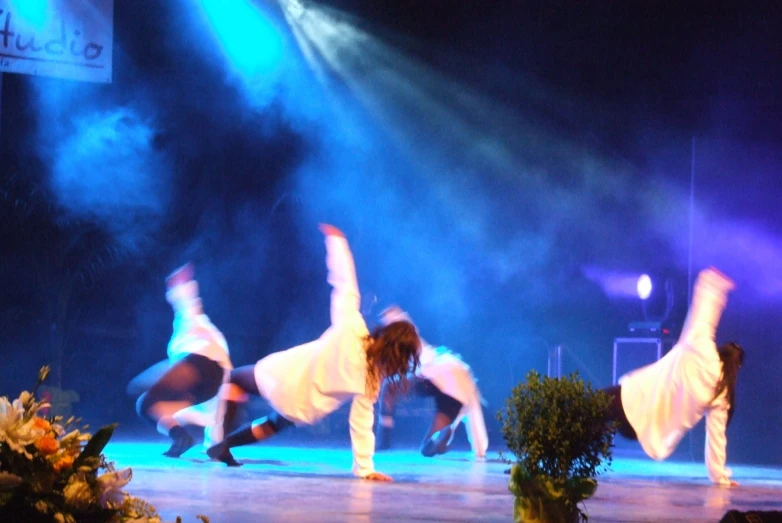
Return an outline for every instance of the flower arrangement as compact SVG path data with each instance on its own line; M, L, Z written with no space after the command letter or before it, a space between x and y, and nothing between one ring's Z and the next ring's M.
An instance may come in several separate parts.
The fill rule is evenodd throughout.
M22 392L18 399L11 401L6 397L0 397L0 521L23 521L31 523L118 523L123 522L160 523L161 519L151 505L122 491L132 478L131 468L117 470L112 462L107 461L102 452L112 435L116 424L103 427L93 435L85 432L87 427L77 428L78 419L71 417L64 421L61 416L46 418L40 412L50 405L45 402L36 400L35 395L39 387L49 374L49 367L42 367L32 392ZM203 523L208 523L208 517L198 516Z

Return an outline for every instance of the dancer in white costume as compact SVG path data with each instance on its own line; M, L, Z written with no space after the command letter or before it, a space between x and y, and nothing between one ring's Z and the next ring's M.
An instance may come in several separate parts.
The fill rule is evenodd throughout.
M488 438L482 410L481 397L470 367L456 354L444 347L434 347L421 338L422 348L420 358L421 365L418 371L409 378L409 393L419 396L434 397L436 408L434 419L421 445L421 453L425 456L430 457L448 452L458 425L464 421L474 457L484 458L488 447ZM377 426L379 449L390 449L396 403L402 391L392 383L386 382L383 386L380 398L380 413ZM397 306L392 306L381 312L381 324L387 325L395 321L412 321L407 313Z
M706 420L705 461L709 478L716 484L735 486L737 482L730 480L731 472L726 466L726 429L735 409L735 389L738 370L743 363L744 351L739 345L733 342L717 347L715 343L716 330L727 300L727 293L734 289L734 282L713 267L700 272L695 285L693 298L683 330L676 345L659 361L625 375L616 386L605 390L613 397L612 415L619 423L619 433L628 438L638 440L645 452L653 459L662 460L670 456L686 433L705 416Z
M238 404L247 400L247 393L263 396L275 410L268 416L257 420L232 432L221 442L208 450L209 456L232 466L239 466L228 449L262 440L292 425L312 425L347 402L351 402L349 422L353 454L353 471L356 476L372 480L391 481L390 477L374 470L373 460L375 441L373 432L374 406L382 380L402 382L409 373L417 368L420 343L415 327L407 321L394 322L370 334L360 311L360 298L352 256L343 233L331 225L321 225L327 249L328 282L332 285L331 304L331 325L317 340L265 357L255 364L238 368L231 373L230 383L223 388L221 395L226 404L223 426L226 433L231 428Z
M211 426L216 422L218 402L215 398L222 384L226 382L232 367L225 338L204 313L192 264L187 264L170 275L166 280L167 290L166 297L174 311L173 333L168 345L168 360L154 366L135 378L128 387L129 392L149 389L138 397L137 411L140 416L155 424L159 432L172 438L172 445L164 454L171 457L179 457L194 445L194 440L185 427L188 423L206 427L207 441L211 441L211 436L221 440L219 429Z

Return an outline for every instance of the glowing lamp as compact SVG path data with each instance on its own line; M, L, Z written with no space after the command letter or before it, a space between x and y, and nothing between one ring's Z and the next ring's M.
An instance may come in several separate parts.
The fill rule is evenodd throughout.
M636 287L638 295L640 299L644 300L648 299L651 294L652 290L652 282L650 276L646 274L642 274L638 279Z

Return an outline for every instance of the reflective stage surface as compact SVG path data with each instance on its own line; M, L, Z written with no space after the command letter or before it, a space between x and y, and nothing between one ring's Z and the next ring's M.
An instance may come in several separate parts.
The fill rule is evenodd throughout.
M239 468L229 468L207 459L199 445L178 460L160 455L168 446L161 440L155 443L113 442L105 450L107 457L119 467L133 467L133 479L126 490L146 500L156 507L165 521L174 521L178 514L184 523L196 521L195 514L205 514L215 523L275 522L476 521L512 521L513 498L507 489L508 476L503 472L508 468L493 452L486 461L473 461L466 452L454 452L435 458L423 458L412 450L387 451L376 455L376 469L394 476L394 483L377 483L355 479L350 473L351 455L349 448L314 448L261 444L234 449L236 458L244 465ZM707 480L703 463L655 462L633 454L619 451L609 472L600 478L598 492L585 506L590 522L717 522L730 509L767 511L782 510L782 468L733 466L734 477L741 485L732 489L715 487Z

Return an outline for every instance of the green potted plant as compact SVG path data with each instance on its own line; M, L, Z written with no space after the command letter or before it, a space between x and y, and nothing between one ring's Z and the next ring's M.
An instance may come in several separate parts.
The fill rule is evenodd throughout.
M509 489L515 495L514 522L575 522L587 520L586 514L579 509L579 503L592 496L597 488L596 477L610 466L612 456L611 449L616 426L609 416L610 397L602 391L595 390L575 373L560 379L542 377L534 370L528 373L526 381L516 386L507 400L504 411L498 412L498 418L502 424L502 433L509 450L514 456Z

